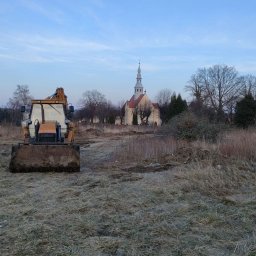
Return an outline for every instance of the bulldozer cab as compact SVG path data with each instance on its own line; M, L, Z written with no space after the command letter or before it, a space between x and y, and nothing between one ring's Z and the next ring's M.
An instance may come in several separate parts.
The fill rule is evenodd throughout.
M32 141L50 142L63 141L64 137L67 132L67 123L64 106L63 104L55 103L47 103L41 102L39 103L33 103L32 105L30 117L31 124L29 126L29 131Z

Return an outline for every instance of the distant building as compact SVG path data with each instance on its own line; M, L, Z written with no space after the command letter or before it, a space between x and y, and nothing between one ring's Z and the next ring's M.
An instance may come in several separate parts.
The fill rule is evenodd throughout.
M161 125L160 112L158 103L153 103L146 94L146 91L143 91L143 86L141 82L142 78L141 73L140 62L139 65L137 72L136 84L134 88L134 94L131 98L130 100L125 103L124 108L125 114L123 123L126 125L131 125L136 123L137 122L140 126L140 124L159 125L157 126Z

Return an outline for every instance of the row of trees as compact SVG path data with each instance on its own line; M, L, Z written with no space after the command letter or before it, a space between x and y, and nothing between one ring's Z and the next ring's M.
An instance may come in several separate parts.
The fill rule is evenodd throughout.
M92 91L87 91L83 93L82 98L79 103L81 107L76 113L75 118L81 120L89 120L90 123L95 123L93 122L97 121L101 123L107 123L114 124L115 122L116 117L118 116L122 119L124 115L122 108L122 105L125 103L119 102L121 103L117 106L113 105L111 102L106 99L104 95L96 90L90 90ZM99 120L94 120L97 119Z
M85 120L91 123L95 122L108 123L112 124L115 123L116 117L119 117L122 124L125 113L124 107L125 101L120 101L118 105L116 106L106 99L106 98L103 94L96 90L92 90L84 92L81 99L79 103L80 109L76 111L74 118L78 120ZM18 122L21 118L20 107L24 105L28 107L30 106L31 99L33 98L30 93L29 89L27 85L18 85L14 93L12 98L10 98L6 108L0 109L0 121L13 122ZM187 103L182 99L180 95L176 96L176 94L167 89L163 89L165 90L160 91L156 99L159 100L159 104L162 121L163 119L165 123L175 115L181 112L187 108ZM149 104L145 104L135 109L134 114L134 124L138 124L137 116L138 118L139 116L141 124L142 123L148 124L148 119L151 113L151 109Z
M81 120L82 119L89 120L92 124L97 117L101 123L115 123L116 117L119 117L122 124L125 113L124 106L125 101L121 101L118 106L114 106L111 102L106 100L105 96L96 90L86 91L80 101L81 109L77 113L76 118ZM187 101L183 100L180 94L177 96L168 89L164 89L159 92L157 96L157 101L159 105L160 111L160 116L164 123L166 123L174 116L182 112L187 109ZM133 124L137 126L139 117L141 124L148 124L148 120L151 113L151 107L148 101L147 103L141 105L134 109L133 116Z
M84 119L88 120L93 123L96 117L98 118L100 122L115 123L116 116L120 116L121 118L125 115L122 110L122 106L124 103L120 102L119 106L115 106L109 101L107 101L104 95L96 90L86 91L80 101L81 108L76 111L74 118L79 120ZM5 107L0 108L0 122L6 122L15 124L19 124L22 117L20 110L21 106L25 106L29 109L33 97L30 93L28 85L18 85L12 96Z
M225 65L214 65L214 66L207 68L198 69L196 73L192 75L186 89L190 93L193 98L191 105L192 110L198 114L207 115L213 119L213 118L217 121L222 121L226 120L233 121L236 105L242 98L249 94L254 96L256 92L256 77L251 75L244 76L240 76L235 68Z
M199 115L207 116L211 120L220 122L225 120L234 121L234 116L237 124L241 125L241 121L246 127L245 121L238 120L242 113L243 119L246 120L246 112L250 118L250 124L255 122L255 114L252 114L254 107L254 98L256 94L256 77L251 75L244 76L240 76L235 68L225 65L215 65L211 67L198 69L191 77L186 87L185 87L192 97L192 100L189 105L179 94L172 93L170 89L162 89L157 95L156 100L159 105L161 118L163 123L167 123L171 118L187 109L188 109ZM84 92L80 103L81 108L75 113L75 118L87 120L93 123L96 117L101 122L114 123L117 116L123 121L124 115L124 105L125 101L122 101L116 106L106 99L104 95L96 90L93 90ZM20 106L25 105L29 105L32 98L27 85L18 85L12 97L5 108L0 108L0 121L16 122L21 119ZM134 124L138 124L137 115L141 119L141 123L146 123L150 115L151 111L149 106L144 106L134 110Z

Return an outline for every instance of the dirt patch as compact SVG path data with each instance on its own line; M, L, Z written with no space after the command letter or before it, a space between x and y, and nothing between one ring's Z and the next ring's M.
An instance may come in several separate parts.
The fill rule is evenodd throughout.
M103 168L103 169L107 167L107 165L113 165L113 164L110 160L112 154L129 136L120 138L120 136L109 136L105 137L105 136L97 139L89 140L89 145L80 149L81 157L81 165L91 169L94 170L99 170Z

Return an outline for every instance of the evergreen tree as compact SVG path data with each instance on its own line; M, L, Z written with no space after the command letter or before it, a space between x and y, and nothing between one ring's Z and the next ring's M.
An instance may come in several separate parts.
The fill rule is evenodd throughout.
M244 128L248 128L248 126L253 125L255 124L256 110L256 103L252 95L251 94L247 94L243 99L238 102L237 102L235 114L235 123L236 125Z
M186 100L183 100L180 94L179 94L176 101L176 108L178 113L180 113L186 110L187 110L187 104Z
M185 99L184 101L179 93L177 97L176 98L176 94L173 94L171 98L171 101L168 107L168 119L170 119L175 116L179 114L187 109L187 103Z
M132 124L134 125L138 125L138 119L137 112L133 113L133 119Z

